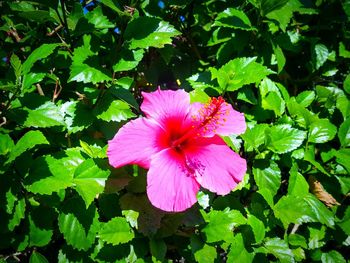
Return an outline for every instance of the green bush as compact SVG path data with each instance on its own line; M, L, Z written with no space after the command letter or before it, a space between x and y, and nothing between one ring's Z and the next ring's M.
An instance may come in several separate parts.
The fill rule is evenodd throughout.
M28 1L9 0L0 2L1 13L0 36L0 182L0 262L148 262L152 261L195 262L346 262L350 241L349 177L350 167L350 23L350 0L266 0L214 1L210 0L138 1L97 0L67 1L32 0ZM147 199L145 170L133 165L115 169L110 167L106 156L107 142L125 122L140 115L141 91L153 91L159 86L163 89L184 89L190 93L192 101L206 102L209 96L222 96L246 117L248 128L242 136L228 136L223 139L247 160L248 170L244 179L234 191L225 196L218 196L203 189L198 195L198 204L183 213L166 213L153 207Z

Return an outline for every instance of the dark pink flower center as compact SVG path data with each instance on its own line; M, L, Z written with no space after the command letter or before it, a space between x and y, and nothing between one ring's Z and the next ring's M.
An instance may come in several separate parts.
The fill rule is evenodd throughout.
M204 105L199 109L198 114L191 116L191 125L188 127L184 127L183 131L179 133L174 134L170 136L169 140L170 147L179 152L187 145L189 140L200 137L204 137L208 134L213 132L226 121L225 117L230 112L224 110L222 106L227 102L221 97L216 98L211 98L208 103ZM177 127L175 128L177 131L181 128Z

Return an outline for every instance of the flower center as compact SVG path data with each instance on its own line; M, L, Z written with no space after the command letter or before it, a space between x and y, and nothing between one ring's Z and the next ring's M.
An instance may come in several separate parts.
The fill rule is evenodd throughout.
M224 109L223 105L227 104L221 96L217 98L211 98L208 103L204 105L199 109L198 114L192 116L192 124L190 129L181 136L175 140L171 140L171 148L176 149L174 150L180 151L187 139L192 138L203 137L216 132L217 127L223 125L226 120L225 117L229 114L228 110Z

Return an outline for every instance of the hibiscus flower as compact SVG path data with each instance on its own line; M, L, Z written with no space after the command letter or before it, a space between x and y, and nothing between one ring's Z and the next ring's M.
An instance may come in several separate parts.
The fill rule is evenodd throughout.
M129 164L136 164L144 168L149 169L147 175L147 194L150 201L154 206L165 211L177 212L186 210L197 202L196 195L201 186L220 195L227 195L241 181L246 171L246 161L228 147L220 136L243 133L247 127L243 114L235 110L221 98L211 98L207 104L197 103L190 103L190 97L188 93L182 90L173 91L169 90L158 90L151 93L143 93L143 101L141 109L145 116L131 121L124 125L108 143L108 149L107 154L111 165L116 168Z

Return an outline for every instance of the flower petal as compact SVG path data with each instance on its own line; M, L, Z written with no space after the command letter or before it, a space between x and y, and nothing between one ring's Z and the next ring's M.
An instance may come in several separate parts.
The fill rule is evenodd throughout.
M232 134L241 134L245 132L246 128L246 124L244 114L233 109L231 105L227 103L225 103L221 105L221 110L227 114L225 118L225 120L222 125L219 126L216 130L216 134L220 135L225 136Z
M225 136L233 134L241 134L246 130L246 126L245 119L243 114L233 109L231 105L227 103L220 97L218 98L212 98L207 104L197 103L191 103L190 114L192 120L193 126L197 127L198 133L203 137L211 137L216 134L220 135Z
M186 158L187 166L194 170L197 182L203 187L220 195L228 194L243 178L246 171L246 161L233 151L226 145L214 144L203 145L203 141L201 146L193 146L187 149L186 150Z
M156 140L159 136L156 134L162 133L161 128L157 124L150 121L145 118L139 118L129 122L122 127L108 144L107 156L108 156L110 165L116 168L128 164L137 164L145 168L149 168L152 155L160 151L160 147Z
M174 212L179 212L187 209L197 202L196 195L200 187L194 178L191 172L186 167L183 156L171 149L165 149L152 157L150 168L147 175L147 194L149 199L153 205L165 211Z
M174 116L184 118L188 114L190 105L190 98L188 93L183 90L178 90L174 91L170 90L162 90L158 89L157 91L149 93L141 92L144 99L142 104L141 109L147 117L150 117L157 120L160 119L172 117Z

